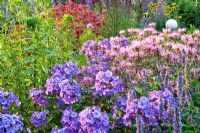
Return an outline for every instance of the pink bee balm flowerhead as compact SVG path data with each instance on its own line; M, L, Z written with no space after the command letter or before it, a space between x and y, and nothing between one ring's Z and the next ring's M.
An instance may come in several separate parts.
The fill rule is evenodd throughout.
M200 36L200 30L196 30L193 35L195 37L199 38Z
M167 28L165 29L163 29L163 33L167 34L170 33L171 33L171 29Z
M153 23L149 23L148 26L150 28L155 28L156 27L156 23L152 22Z
M87 26L88 29L93 29L94 27L92 23L88 23Z
M182 35L182 34L186 33L186 29L184 28L180 28L182 29L178 29L177 32Z
M128 30L129 33L132 33L133 31L132 27L131 29L130 27Z
M125 30L122 30L119 32L120 36L123 36L121 37L125 36L125 32L126 34Z
M180 33L175 33L177 32L173 33L172 33L168 35L168 37L174 39L178 39L178 38L180 35Z

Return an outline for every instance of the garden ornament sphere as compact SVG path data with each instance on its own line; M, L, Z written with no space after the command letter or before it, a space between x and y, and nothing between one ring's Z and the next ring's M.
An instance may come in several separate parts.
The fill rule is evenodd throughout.
M170 19L166 21L166 28L168 28L172 30L176 30L178 26L178 24L176 20L174 19Z

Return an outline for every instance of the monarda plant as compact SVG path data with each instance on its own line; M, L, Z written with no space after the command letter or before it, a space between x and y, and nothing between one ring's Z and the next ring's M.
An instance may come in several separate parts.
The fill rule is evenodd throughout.
M77 4L72 2L69 2L65 5L55 5L52 9L56 16L55 17L55 22L56 26L61 27L65 29L69 29L74 30L75 36L75 38L79 38L80 36L89 25L90 29L92 27L92 31L94 32L96 36L99 36L100 34L100 28L104 23L104 16L105 12L99 13L97 13L89 9L88 5L80 4L82 3ZM62 24L62 20L64 15L70 15L73 17L73 21L69 22L67 26ZM90 26L91 24L92 26Z

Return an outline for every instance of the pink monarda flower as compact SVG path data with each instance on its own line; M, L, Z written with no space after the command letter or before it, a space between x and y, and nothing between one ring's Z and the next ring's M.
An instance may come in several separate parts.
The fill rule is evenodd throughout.
M119 65L122 69L129 69L133 66L132 65L130 62L126 61L121 61Z
M153 37L153 42L157 45L161 45L164 41L164 37L160 36L153 36L152 39Z
M126 30L121 30L119 33L120 36L123 37L124 37L126 32L124 31Z
M180 33L175 32L168 35L168 37L172 39L178 39L180 37Z
M140 50L142 46L141 46L139 41L133 41L131 42L132 46L130 48L133 50L139 51Z
M177 32L182 35L186 33L186 29L184 28L180 28L182 29L178 29Z
M132 27L131 29L130 27L128 30L128 33L132 33L133 31Z
M177 50L176 44L175 46L173 43L166 43L163 45L165 45L167 49L171 50L172 49Z
M143 30L143 31L149 35L156 35L157 33L157 31L153 28L147 28Z
M139 29L129 28L128 31L130 34L137 34L142 30L140 29Z
M144 31L142 31L138 33L137 38L137 39L141 40L142 39L146 36L146 32Z
M88 23L87 26L88 29L93 29L94 28L92 23Z
M152 22L153 23L149 23L148 26L150 28L155 28L156 27L156 23Z
M185 35L181 37L181 40L186 44L191 47L193 47L197 45L198 44L196 38L195 38L191 35Z
M196 30L193 35L193 37L195 37L199 38L200 36L200 30Z
M129 58L133 58L138 55L137 54L136 52L135 52L131 49L127 49L126 52L126 56Z
M189 48L188 51L189 54L193 56L196 56L198 51L194 48Z
M162 32L166 34L171 33L171 29L163 29Z

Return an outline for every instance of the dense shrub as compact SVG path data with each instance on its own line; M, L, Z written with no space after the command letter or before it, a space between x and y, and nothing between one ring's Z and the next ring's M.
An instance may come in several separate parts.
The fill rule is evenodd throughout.
M198 1L192 0L170 0L169 3L174 2L176 2L178 7L177 10L178 15L181 16L180 22L180 26L182 27L186 27L189 28L191 24L192 25L196 26L198 29L200 26L200 21L199 17L200 11L200 3ZM198 9L197 9L196 4L197 1L198 3ZM197 11L197 13L196 15L196 9ZM197 14L198 16L196 16Z

